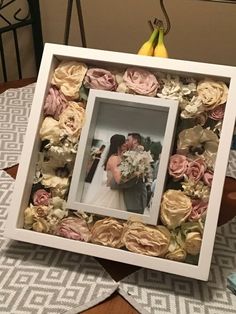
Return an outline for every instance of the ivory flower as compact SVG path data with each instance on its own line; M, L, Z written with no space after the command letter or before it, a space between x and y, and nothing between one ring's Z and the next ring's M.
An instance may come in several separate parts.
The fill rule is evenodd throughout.
M159 84L155 76L150 72L146 70L139 68L133 67L129 67L126 71L123 77L123 79L127 87L134 93L146 96L156 96L157 91L160 85Z
M123 230L123 224L117 220L113 218L109 217L101 220L98 220L93 226L91 230L92 234L92 236L91 240L93 243L100 244L111 247L115 248L119 248L123 246L123 244L121 241L121 237Z
M84 124L85 118L85 110L76 103L74 102L69 102L67 107L62 113L59 118L59 128L64 129L65 133L69 138L72 142L74 142L78 141L81 131L82 128Z
M39 134L42 141L47 140L49 140L51 144L57 145L60 141L60 137L61 131L57 120L56 120L51 117L46 117L43 121Z
M129 222L124 226L124 231L122 237L122 241L128 250L136 253L143 254L151 256L164 256L168 249L169 244L170 240L170 233L166 227L162 226L152 227L144 224L140 222Z
M181 183L183 191L183 193L192 198L202 199L203 201L207 202L209 198L210 192L210 188L201 181L197 182L197 183L193 181L186 179L185 181Z
M187 253L191 255L196 255L200 253L201 245L202 241L202 237L200 233L198 232L190 232L186 234L185 248Z
M65 96L72 100L80 98L79 97L79 90L82 84L85 75L87 71L87 66L83 63L78 62L74 61L62 61L56 69L55 68L54 74L52 80L52 84L57 86Z
M191 199L182 192L183 191L177 190L171 190L171 189L166 191L163 195L163 196L161 204L160 217L164 225L165 225L170 229L174 229L179 226L187 219L191 212L192 208L192 206Z
M185 84L181 81L179 76L172 76L168 74L167 74L166 78L162 78L161 80L163 83L163 87L161 91L157 95L158 97L163 98L175 100L177 100L181 102L184 100L184 97L193 93L196 91L196 85L195 81L190 82L186 84Z
M165 256L166 259L172 260L176 261L181 262L185 261L187 254L185 250L183 248L179 247L177 248L173 251L172 252L168 252Z
M194 118L198 116L204 112L204 109L202 101L199 97L193 96L191 100L189 101L186 100L181 102L181 108L183 108L183 110L181 113L181 117L185 119L192 118Z
M85 241L86 242L90 241L91 237L91 233L86 222L83 218L79 217L69 217L61 220L57 226L55 232L56 235L75 240Z
M211 79L206 79L204 80L199 82L197 87L197 91L198 95L202 101L206 111L211 110L220 105L225 103L227 99L228 93L228 88L224 82L218 81L214 81Z

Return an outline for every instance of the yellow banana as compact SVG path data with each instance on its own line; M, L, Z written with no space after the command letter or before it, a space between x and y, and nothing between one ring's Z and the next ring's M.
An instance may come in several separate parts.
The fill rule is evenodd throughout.
M145 42L141 47L138 52L138 55L140 55L153 56L154 50L154 44L159 31L159 29L157 28L155 28L152 33L148 41Z
M155 57L159 57L168 58L168 53L166 48L164 44L164 31L163 27L160 27L159 32L158 41L157 45L154 50L154 55Z

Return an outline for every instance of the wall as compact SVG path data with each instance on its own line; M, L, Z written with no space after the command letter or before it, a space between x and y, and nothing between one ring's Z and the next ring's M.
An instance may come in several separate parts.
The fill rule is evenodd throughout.
M166 44L171 58L208 62L231 65L236 65L236 42L234 34L236 30L236 5L232 4L227 4L211 3L206 1L190 0L165 0L166 7L170 17L172 27L170 32L166 37ZM81 0L83 11L87 43L88 47L109 50L136 53L142 43L149 37L150 31L147 21L156 17L163 18L160 8L158 0ZM63 43L67 0L40 0L43 34L45 42ZM78 20L76 13L75 2L74 4L69 43L77 46L81 45ZM36 75L31 60L28 54L31 46L30 39L28 38L23 40L25 49L24 57L26 76ZM15 1L23 3L24 0ZM13 73L10 78L15 78Z

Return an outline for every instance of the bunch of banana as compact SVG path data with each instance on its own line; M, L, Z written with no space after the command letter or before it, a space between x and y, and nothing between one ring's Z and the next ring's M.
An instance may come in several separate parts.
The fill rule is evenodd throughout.
M138 52L138 55L152 56L159 57L168 58L168 53L166 48L164 44L164 30L163 26L159 27L155 27L150 37L141 47Z

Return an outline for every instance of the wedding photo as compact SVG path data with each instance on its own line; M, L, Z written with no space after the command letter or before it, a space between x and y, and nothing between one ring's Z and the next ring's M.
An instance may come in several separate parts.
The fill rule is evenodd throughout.
M69 206L88 212L124 219L137 215L140 219L154 224L159 210L158 202L161 198L166 174L166 169L161 157L170 147L166 139L169 131L168 124L170 113L170 105L162 105L162 101L154 98L100 91L92 91L93 98L90 102L90 119L81 135L81 140L83 147L79 146L77 155L84 158L78 157L76 177L73 172L72 183L72 190L69 195ZM144 98L149 100L150 104L144 103ZM158 172L162 166L161 176Z

